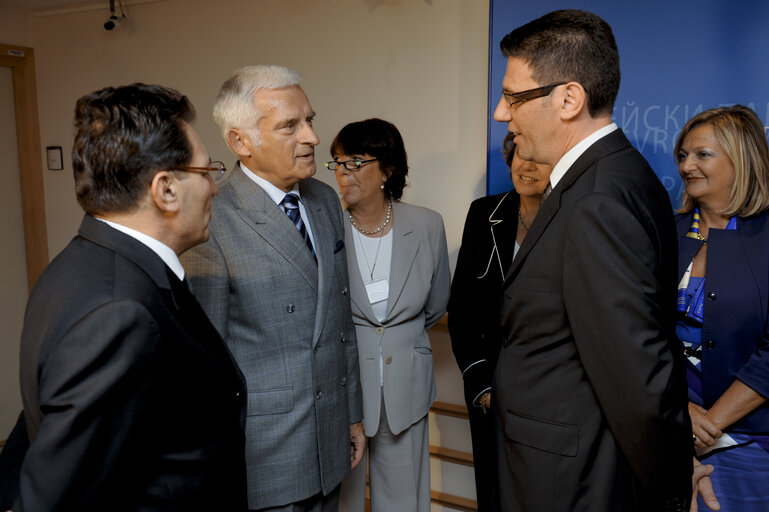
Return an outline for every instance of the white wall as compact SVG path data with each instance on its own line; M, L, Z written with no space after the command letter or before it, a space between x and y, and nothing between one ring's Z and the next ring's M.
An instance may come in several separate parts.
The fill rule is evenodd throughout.
M0 68L0 158L3 163L0 173L3 179L3 186L0 192L0 240L3 240L4 250L0 257L1 271L0 282L0 323L3 327L0 337L0 440L5 439L15 422L22 405L19 387L18 367L19 353L19 340L27 294L25 253L21 207L20 185L15 130L15 115L13 101L12 73L10 68ZM32 47L29 16L26 11L19 9L0 7L0 43Z
M304 87L318 115L316 125L322 142L317 151L318 177L336 187L332 176L320 163L328 159L328 143L345 123L377 115L394 122L403 133L412 169L404 200L438 210L445 218L453 268L465 214L471 200L484 192L488 15L488 0L275 0L164 0L128 6L128 24L110 33L102 29L107 10L31 17L32 39L37 61L42 145L61 145L69 155L72 136L71 123L73 104L79 96L103 86L142 81L173 86L189 96L199 110L198 128L213 158L234 162L209 115L220 83L237 67L259 63L279 63L293 68L304 74ZM62 250L76 229L82 214L74 199L70 162L62 173L44 172L50 256Z
M0 7L0 42L4 44L16 45L32 47L30 28L30 17L28 12L22 9L6 7Z

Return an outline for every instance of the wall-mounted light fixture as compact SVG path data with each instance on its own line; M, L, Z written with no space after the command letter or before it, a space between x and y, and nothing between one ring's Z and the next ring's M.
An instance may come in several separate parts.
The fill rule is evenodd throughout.
M104 29L107 31L111 31L121 26L126 17L123 6L122 0L118 0L120 11L121 16L119 17L117 16L115 6L115 0L110 0L109 3L110 15L108 21L104 23Z

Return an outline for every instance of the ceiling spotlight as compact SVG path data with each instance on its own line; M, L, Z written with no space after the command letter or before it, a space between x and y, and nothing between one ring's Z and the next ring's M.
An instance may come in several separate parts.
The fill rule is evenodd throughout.
M118 0L119 5L120 9L120 17L117 16L115 6L115 0L109 0L110 15L108 21L103 24L105 31L111 31L121 26L126 17L122 4L122 0Z

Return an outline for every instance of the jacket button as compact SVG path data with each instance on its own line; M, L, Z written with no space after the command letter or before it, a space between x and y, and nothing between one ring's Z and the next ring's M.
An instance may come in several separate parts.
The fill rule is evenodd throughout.
M342 343L345 343L346 341L345 335L344 331L340 331L340 339Z
M293 313L295 310L295 305L291 304L289 304L286 309L288 313Z
M707 340L705 344L705 348L711 350L709 349L713 349L715 345L714 341L710 340Z
M707 297L711 301L715 301L717 297L717 294L714 292L710 292Z
M345 286L342 290L342 295L347 295L348 291L348 288L346 287Z
M385 331L385 328L382 326L377 326L375 330L376 334L382 335Z
M319 400L321 399L322 395L322 391L318 391L316 395L316 399Z
M341 385L342 387L346 386L346 377L343 377L341 380Z
M392 356L387 356L385 359L385 363L387 364L391 364L392 360Z

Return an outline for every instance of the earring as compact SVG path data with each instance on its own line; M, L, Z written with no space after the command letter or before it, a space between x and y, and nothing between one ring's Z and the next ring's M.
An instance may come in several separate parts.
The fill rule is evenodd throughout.
M380 189L383 190L385 189L385 187L384 183L380 185Z

